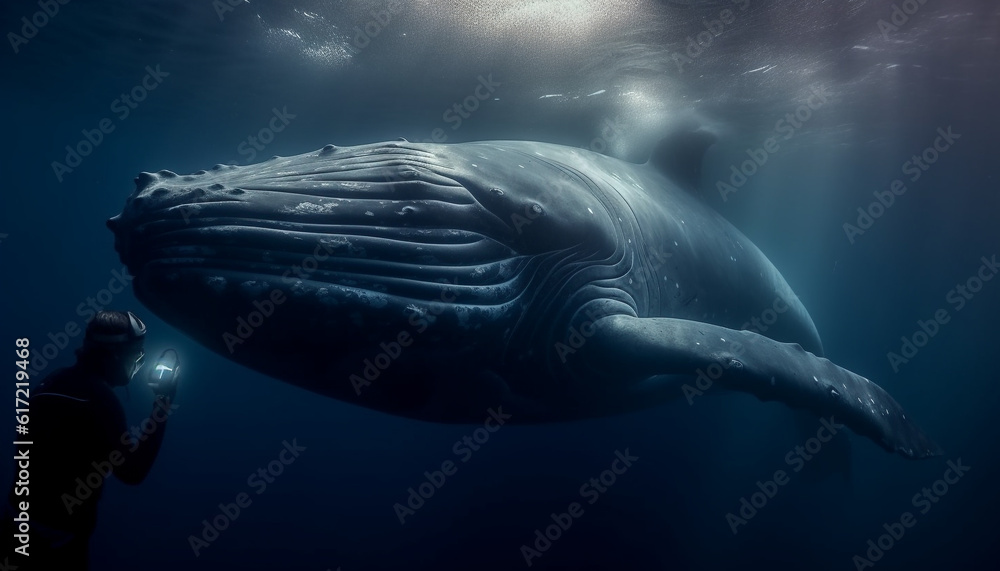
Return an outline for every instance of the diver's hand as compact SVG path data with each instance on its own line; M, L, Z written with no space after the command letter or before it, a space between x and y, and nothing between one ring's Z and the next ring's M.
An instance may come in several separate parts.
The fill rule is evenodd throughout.
M162 376L154 369L150 372L148 385L153 391L156 396L165 398L169 401L173 400L176 393L177 385L177 374L176 372L168 377Z

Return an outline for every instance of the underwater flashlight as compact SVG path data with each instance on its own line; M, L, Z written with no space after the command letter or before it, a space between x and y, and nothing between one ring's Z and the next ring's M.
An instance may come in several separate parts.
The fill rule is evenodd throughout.
M161 354L157 361L152 374L159 384L163 385L171 383L175 380L180 364L179 356L174 349L166 349ZM172 353L172 358L167 355Z

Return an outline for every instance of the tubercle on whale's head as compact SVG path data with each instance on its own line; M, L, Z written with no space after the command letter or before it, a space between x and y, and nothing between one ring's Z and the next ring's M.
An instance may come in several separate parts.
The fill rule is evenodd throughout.
M220 164L213 167L211 172L203 170L187 175L179 175L166 169L156 172L142 172L134 179L135 189L127 198L122 212L106 221L106 225L115 235L115 246L124 263L128 264L130 251L134 239L144 236L148 224L158 222L178 222L188 226L192 224L192 218L202 204L210 202L238 202L245 191L238 188L230 188L215 179L221 178L223 172L230 172L242 167Z
M510 243L523 253L540 253L566 249L613 239L616 233L609 206L603 202L600 191L594 188L594 179L580 170L590 157L589 152L554 144L517 141L488 141L460 145L442 146L453 178L469 190L470 194L504 226Z

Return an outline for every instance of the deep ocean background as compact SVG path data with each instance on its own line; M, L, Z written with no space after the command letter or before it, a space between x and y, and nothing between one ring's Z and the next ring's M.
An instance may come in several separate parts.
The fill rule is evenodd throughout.
M722 391L631 415L542 427L502 427L402 526L392 508L446 460L458 460L451 446L477 427L422 424L328 400L253 372L200 347L141 307L129 290L115 296L109 307L139 312L150 327L149 349L175 346L184 358L184 377L158 464L141 487L108 484L91 548L93 569L522 569L521 547L579 496L578 489L626 449L640 459L533 565L531 569L788 569L848 571L887 524L913 508L910 498L941 477L950 459L972 467L874 566L878 569L996 569L999 505L997 352L1000 280L989 281L959 312L946 299L947 292L976 273L983 257L999 254L1000 9L995 1L927 1L897 30L881 35L877 21L891 18L892 2L749 1L711 45L681 67L674 58L729 2L412 2L76 2L68 3L24 45L0 47L0 108L5 111L0 158L0 341L29 336L36 350L69 322L85 325L76 307L102 289L122 267L103 221L120 211L139 171L193 172L220 162L251 163L238 147L283 107L296 116L253 161L314 150L327 143L358 144L400 137L425 141L440 127L451 142L510 138L589 146L626 159L641 160L674 120L695 118L721 135L707 154L702 182L706 199L767 253L811 312L830 359L879 383L947 450L944 458L907 462L854 435L851 481L793 479L734 537L724 517L776 470L797 440L782 406ZM901 174L901 165L949 126L962 137L852 245L841 228ZM739 191L722 201L716 186L818 84L834 94ZM196 558L187 539L240 492L252 492L253 504ZM953 318L895 375L886 356L940 307ZM106 116L116 127L80 165L58 182L51 166ZM247 485L247 476L274 459L291 438L307 449L259 496ZM455 130L442 114L489 74L502 86ZM122 120L110 108L113 100L140 82L148 64L170 75ZM0 31L17 33L40 7L16 0L0 7ZM125 405L131 423L144 419L152 395L136 385ZM392 4L391 20L360 49L356 31ZM78 337L41 372L71 364ZM606 137L609 118L623 125L615 137Z

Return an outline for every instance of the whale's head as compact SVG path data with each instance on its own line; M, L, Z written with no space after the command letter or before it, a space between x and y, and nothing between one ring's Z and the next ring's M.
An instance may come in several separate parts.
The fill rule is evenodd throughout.
M610 223L600 201L585 193L566 201L566 193L579 192L579 181L557 176L557 167L502 145L428 145L402 141L340 148L329 145L315 152L246 166L221 165L186 176L166 171L140 174L122 213L108 221L119 255L130 271L136 296L157 315L219 353L267 373L339 397L356 393L346 378L379 353L380 344L433 330L420 340L425 347L452 342L495 342L519 315L524 296L546 255L573 250L609 232ZM338 388L317 387L312 379L333 375L343 379Z

